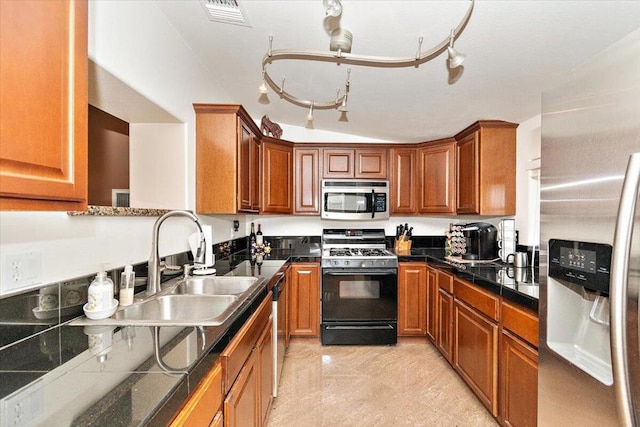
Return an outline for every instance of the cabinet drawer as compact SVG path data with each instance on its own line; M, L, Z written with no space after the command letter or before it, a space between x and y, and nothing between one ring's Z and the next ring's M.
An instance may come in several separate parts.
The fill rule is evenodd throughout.
M171 427L187 426L192 425L208 425L214 418L216 414L221 407L223 401L222 388L222 368L218 362L198 385L195 391L178 414L171 424Z
M532 311L515 305L504 300L501 306L501 316L503 327L514 333L529 343L537 348L538 344L539 320L537 314Z
M272 309L272 292L269 292L257 310L251 316L222 353L220 357L223 370L223 377L224 395L228 393L242 368L249 356L269 319Z
M453 284L453 276L447 273L438 270L437 272L438 280L438 286L439 288L444 290L450 294L453 294L454 285Z
M464 301L464 302L478 310L490 318L496 321L499 319L499 297L492 294L462 279L454 278L454 291L455 297Z

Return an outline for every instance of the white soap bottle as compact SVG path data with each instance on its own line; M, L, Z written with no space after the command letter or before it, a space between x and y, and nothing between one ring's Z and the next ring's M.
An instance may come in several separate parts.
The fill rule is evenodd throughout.
M89 311L101 311L110 309L112 306L114 291L114 285L110 278L108 278L105 271L100 271L90 285L88 289L88 303L86 309Z
M123 273L121 275L119 295L119 306L126 306L131 305L133 301L135 282L135 273L131 264L127 264L124 269Z

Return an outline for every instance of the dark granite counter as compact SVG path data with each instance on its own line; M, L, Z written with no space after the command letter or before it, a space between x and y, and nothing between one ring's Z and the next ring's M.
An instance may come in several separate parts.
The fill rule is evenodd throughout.
M72 322L81 312L65 318L64 308L50 321L28 320L33 316L31 306L15 316L0 316L0 325L3 334L28 337L10 345L0 346L0 406L15 413L9 424L18 419L17 425L115 425L124 426L147 425L166 425L215 362L221 352L254 311L277 280L276 274L287 261L319 261L320 253L316 244L305 248L287 249L275 249L260 262L246 250L216 261L217 275L256 276L265 277L265 286L258 290L225 324L214 327L151 327L73 326ZM6 307L16 300L4 300ZM154 352L155 345L159 350L159 358ZM25 333L24 328L30 329L30 334ZM23 298L34 298L29 294Z
M501 262L464 264L446 260L444 249L438 248L415 248L408 252L397 252L399 262L426 262L439 268L448 270L454 274L505 298L509 300L529 308L536 312L538 311L539 286L538 281L538 268L516 269L512 265Z
M273 249L260 263L245 250L216 261L217 275L265 276L265 285L223 325L212 327L117 327L73 326L69 323L79 315L66 313L62 307L53 320L32 318L38 309L30 306L13 315L5 307L15 307L17 298L6 300L0 320L1 333L6 336L27 337L9 345L0 343L0 404L3 410L12 410L20 403L20 410L12 415L9 424L18 418L21 425L166 425L215 362L221 352L257 307L277 280L276 274L286 262L318 262L321 255L318 243L287 249ZM443 249L412 249L411 253L398 254L400 261L424 261L451 272L516 302L537 310L537 285L534 279L516 281L509 273L509 265L480 266L460 265L445 261ZM37 292L19 298L32 300L37 298ZM158 357L154 350L154 345L159 348Z

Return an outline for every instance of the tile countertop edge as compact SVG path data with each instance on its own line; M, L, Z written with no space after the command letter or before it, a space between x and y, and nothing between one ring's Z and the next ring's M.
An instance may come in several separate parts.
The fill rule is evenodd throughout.
M417 248L412 250L410 254L402 252L397 253L399 262L426 262L436 267L444 268L453 274L477 285L495 294L499 294L505 299L525 307L537 313L538 311L538 303L537 292L538 284L535 282L521 286L527 288L527 292L520 291L515 283L512 287L498 283L497 281L487 277L491 273L495 274L498 269L506 268L509 266L479 269L476 272L463 270L448 262L444 258L444 250L439 248ZM479 272L487 273L485 276Z

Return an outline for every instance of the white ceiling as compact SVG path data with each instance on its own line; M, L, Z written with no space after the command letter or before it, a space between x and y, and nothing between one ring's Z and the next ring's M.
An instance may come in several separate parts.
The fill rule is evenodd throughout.
M541 93L559 83L572 70L640 26L640 1L507 1L477 0L470 21L455 43L456 49L468 54L460 75L450 74L446 64L446 52L419 67L394 69L352 66L348 122L339 121L340 115L336 110L315 111L313 128L399 142L415 142L451 136L478 119L498 119L519 123L540 113ZM424 37L423 52L443 40L462 18L469 5L468 1L343 0L343 13L340 19L326 20L321 0L240 0L252 27L232 25L210 21L200 0L157 0L157 4L212 75L225 88L233 102L244 105L255 120L266 114L275 122L299 126L306 126L307 110L281 99L271 90L268 95L269 104L259 103L258 85L261 81L261 61L267 50L269 34L274 36L273 49L298 49L329 50L329 31L338 24L353 33L353 54L412 57L416 54L419 35ZM286 75L286 90L302 98L324 100L335 98L336 89L344 87L347 66L330 63L280 61L269 66L269 73L276 82Z

